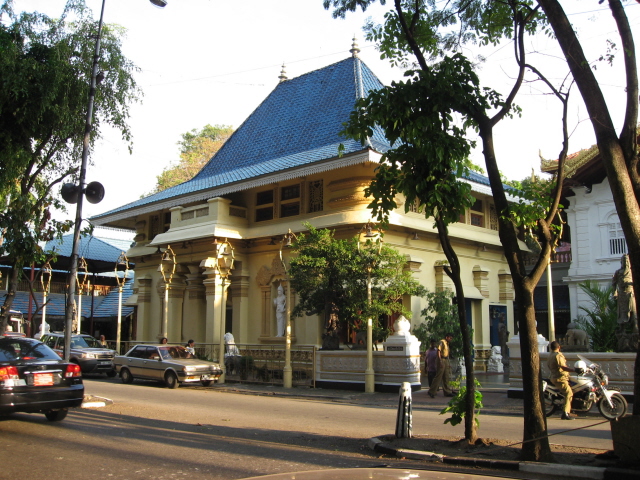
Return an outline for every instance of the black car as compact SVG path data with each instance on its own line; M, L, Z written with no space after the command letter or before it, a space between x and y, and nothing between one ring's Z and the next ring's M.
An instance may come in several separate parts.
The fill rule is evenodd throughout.
M72 334L71 337L70 361L80 365L83 374L104 373L111 377L116 375L113 363L116 351L101 345L99 341L90 335L84 334ZM59 354L60 358L64 356L64 333L47 333L41 336L40 340Z
M68 408L81 406L84 395L84 387L80 367L76 364L63 362L53 350L37 340L24 337L0 337L0 416L17 412L36 413L44 413L49 421L58 421L64 419L68 412Z

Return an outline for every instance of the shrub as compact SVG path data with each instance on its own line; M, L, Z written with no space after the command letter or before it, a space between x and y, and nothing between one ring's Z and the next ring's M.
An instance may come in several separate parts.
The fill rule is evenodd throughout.
M591 350L598 352L609 352L614 351L617 341L615 333L618 326L617 321L617 302L613 295L615 289L611 286L607 287L602 287L598 283L588 280L578 285L586 295L591 299L591 306L587 307L581 306L579 308L585 315L580 315L576 322L581 329L586 331L590 338Z
M453 334L453 339L450 345L451 355L456 358L462 358L462 338L458 314L458 306L453 303L454 295L450 290L436 292L428 292L424 295L427 302L426 308L422 310L421 314L426 320L414 328L412 333L422 342L421 347L424 351L429 347L429 343L431 339L438 341L444 338L447 333ZM470 338L473 338L473 330L469 327L469 332Z

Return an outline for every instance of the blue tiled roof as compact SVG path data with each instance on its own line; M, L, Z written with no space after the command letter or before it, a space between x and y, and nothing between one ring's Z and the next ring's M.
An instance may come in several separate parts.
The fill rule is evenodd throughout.
M119 293L117 288L113 288L110 292L94 310L94 317L117 317L117 313L119 298ZM125 306L124 303L133 293L133 279L126 281L123 287L122 298L123 305L122 306L122 317L125 317L133 312L133 307Z
M126 252L130 248L131 240L127 241L124 240L100 238L93 236L81 236L78 251L79 257L83 257L88 261L101 261L115 263L122 251ZM61 240L55 239L46 243L45 247L45 251L50 251L55 250L58 256L65 257L70 257L72 252L73 235L64 235Z
M114 288L106 297L94 297L98 302L94 301L93 310L93 316L96 318L106 318L117 317L118 299L118 289ZM65 317L65 301L66 295L62 294L49 294L46 313L46 316ZM25 316L29 309L29 292L17 292L12 305L12 310L21 311ZM83 296L82 301L82 317L90 318L92 305L90 296ZM133 279L126 282L123 288L123 304L133 292ZM129 315L133 312L133 307L122 305L122 316L125 317ZM39 305L42 305L42 293L36 292L34 295ZM0 296L0 301L4 302L6 292ZM35 304L32 304L32 310L35 309Z
M132 208L203 190L227 185L260 176L279 172L324 160L337 157L339 144L344 144L346 154L362 151L364 147L358 142L343 139L339 134L353 109L357 99L366 95L371 90L382 88L383 84L360 59L352 57L279 84L234 133L217 153L192 180L100 215L95 218ZM390 145L378 128L370 140L370 147L380 152L386 151Z

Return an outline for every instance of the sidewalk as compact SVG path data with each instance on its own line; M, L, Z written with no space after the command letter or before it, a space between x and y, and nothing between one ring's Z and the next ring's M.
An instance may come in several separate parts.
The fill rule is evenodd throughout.
M323 399L328 401L364 405L375 405L387 407L397 407L398 399L398 393L377 392L373 394L365 393L361 391L302 387L295 387L291 389L285 389L280 386L253 384L228 383L214 386L218 390L233 393L256 395L275 395L294 398L308 398ZM508 376L501 374L476 374L482 386L480 390L483 394L483 413L498 415L523 415L522 399L507 398ZM428 387L423 385L422 390L412 392L412 409L440 412L448 403L450 398L443 396L442 391L433 399L428 396Z

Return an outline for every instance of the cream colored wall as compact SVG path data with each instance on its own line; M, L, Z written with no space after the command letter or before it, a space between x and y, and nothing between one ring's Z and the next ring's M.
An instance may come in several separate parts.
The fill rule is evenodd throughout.
M335 228L337 237L350 237L371 217L363 192L376 164L362 164L306 177L303 181L324 180L324 208L322 212L255 223L255 195L266 188L258 188L235 195L247 206L247 217L238 228L242 238L230 238L235 250L236 267L230 278L229 300L233 308L233 332L237 343L283 343L283 338L275 338L275 308L272 303L278 283L285 279L278 258L282 236L290 229L295 232L303 230L303 222L308 221L318 228ZM483 288L489 296L473 301L474 343L479 350L490 350L489 329L489 304L507 305L509 330L513 332L513 309L511 300L502 298L498 273L508 268L501 249L497 232L488 229L459 223L451 228L454 248L460 259L463 286L475 287L474 266L488 273ZM198 221L181 222L181 229L167 232L167 238L172 238L180 270L175 281L182 284L182 298L173 298L171 342L183 342L191 338L202 344L205 339L206 323L213 321L207 315L207 298L203 282L206 278L199 263L213 254L212 237L191 239L183 249L177 232L188 235L190 230L198 227ZM404 213L404 206L400 205L398 210L391 215L391 229L385 233L384 242L407 256L418 280L429 290L453 284L446 278L442 284L436 282L435 263L446 259L431 220L417 213ZM160 332L162 316L162 297L157 290L162 280L157 268L160 256L152 254L156 249L146 245L154 240L146 237L130 251L137 260L136 277L149 284L149 302L138 305L138 340L155 340ZM318 316L293 318L295 344L322 344L323 322ZM412 327L421 323L420 311L426 307L424 299L410 298L407 303L412 312ZM216 219L225 222L225 202L216 202ZM149 216L135 220L144 225L140 231L148 230ZM267 334L263 334L263 309L269 326ZM299 183L300 179L280 183L278 187ZM181 209L175 208L172 213L177 222ZM212 325L213 332L219 332L219 325ZM187 211L197 210L198 206L190 205ZM412 239L417 230L420 239ZM289 251L284 251L287 264ZM145 264L139 261L144 254Z

